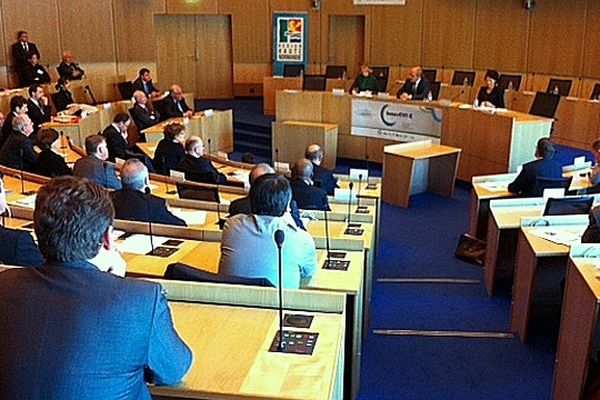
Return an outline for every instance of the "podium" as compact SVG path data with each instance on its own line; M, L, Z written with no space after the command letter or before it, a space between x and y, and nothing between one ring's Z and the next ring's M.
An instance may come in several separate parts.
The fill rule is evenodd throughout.
M382 200L388 203L406 208L408 207L410 195L427 191L447 197L452 196L461 149L437 144L429 140L385 146L384 153L382 192Z
M322 164L325 168L330 169L335 168L337 153L338 131L338 125L315 122L289 121L282 122L273 122L272 127L272 159L275 161L288 163L292 164L298 159L303 157L307 146L311 144L319 144L324 152L324 158Z

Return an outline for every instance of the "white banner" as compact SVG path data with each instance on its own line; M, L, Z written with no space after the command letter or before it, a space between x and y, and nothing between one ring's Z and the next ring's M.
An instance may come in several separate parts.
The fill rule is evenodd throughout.
M354 4L357 5L404 5L406 4L406 0L354 0Z
M418 105L399 103L395 102L353 98L352 103L352 120L351 135L366 136L403 142L407 142L429 138L439 139L441 135L442 121L443 117L442 110Z

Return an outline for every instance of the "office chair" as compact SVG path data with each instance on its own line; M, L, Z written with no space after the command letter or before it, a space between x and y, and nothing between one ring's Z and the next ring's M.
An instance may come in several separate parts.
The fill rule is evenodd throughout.
M422 71L422 75L425 79L431 83L436 81L437 69L423 69Z
M126 82L121 82L117 83L117 86L120 94L123 100L130 100L133 96L134 89L133 88L133 83L129 81L124 81Z
M475 72L473 71L455 71L452 80L451 85L460 86L461 86L465 83L465 79L466 81L467 86L471 86L472 87L474 82L475 76Z
M298 77L304 74L304 65L302 64L285 64L283 70L283 76L286 77Z
M189 199L207 201L220 203L220 199L219 194L217 187L206 187L193 185L182 182L177 182L176 186L179 198L182 199Z
M509 84L512 83L512 87L514 91L518 91L520 87L522 76L520 75L515 75L501 74L497 84L500 90L504 91L504 90L508 89Z
M372 67L372 75L376 78L375 87L375 92L386 92L387 88L389 73L389 66L380 66L378 67Z
M572 80L568 79L550 79L548 85L546 92L548 93L557 94L561 96L568 96L569 94L572 83ZM558 89L558 93L554 92Z
M304 75L303 80L302 90L322 91L326 91L326 75Z
M326 70L325 75L327 79L344 79L347 75L347 67L344 65L337 65L329 66L330 65L326 66Z
M590 196L580 197L549 198L548 198L543 215L560 215L583 214L588 214L590 211L593 205L594 198Z
M249 278L225 275L216 274L192 267L183 263L177 262L168 265L164 275L165 279L173 280L218 283L232 284L253 286L274 287L274 284L265 278Z
M568 191L573 177L565 178L560 178L556 179L550 178L538 177L534 186L531 193L532 197L542 197L545 189L559 188L563 188Z
M438 100L441 87L441 83L439 82L430 82L430 90L432 94L432 100Z

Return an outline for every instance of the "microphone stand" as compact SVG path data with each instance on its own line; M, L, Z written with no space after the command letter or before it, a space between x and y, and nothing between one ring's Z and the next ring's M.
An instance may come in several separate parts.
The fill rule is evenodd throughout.
M353 186L353 182L350 182L349 185L349 197L348 202L347 221L348 227L350 227L351 212L352 196Z
M275 168L277 173L280 173L279 167L280 169L279 160L279 150L277 147L275 150L275 160L276 168Z
M283 291L282 268L282 248L285 237L283 230L278 229L275 233L275 241L278 248L278 274L279 288L278 292L279 298L279 345L279 351L283 351L284 347L283 342Z
M362 179L363 175L361 174L359 174L358 190L357 195L357 212L361 209L360 202L360 196Z

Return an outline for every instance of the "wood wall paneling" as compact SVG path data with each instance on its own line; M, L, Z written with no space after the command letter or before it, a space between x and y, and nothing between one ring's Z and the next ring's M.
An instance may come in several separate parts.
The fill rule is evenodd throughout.
M526 71L529 19L531 13L524 9L521 0L500 1L494 0L477 0L477 6L475 32L474 68L481 69L495 69L499 71Z
M195 92L196 98L231 98L233 95L233 71L231 37L231 24L229 16L196 16L196 43L198 58L196 65L196 87Z
M249 64L256 63L270 63L272 56L271 43L270 39L272 22L269 16L269 5L268 0L252 0L252 7L248 7L248 0L229 0L219 4L219 14L231 14L231 20L232 37L233 49L233 62Z
M475 33L475 6L476 0L463 0L459 1L449 0L424 0L423 19L422 64L441 66L453 68L464 68L469 69L473 68L473 37Z
M528 70L531 72L562 75L579 76L583 51L583 38L587 0L544 0L539 3L531 14L531 28L529 50L529 61Z
M166 0L166 12L169 14L217 14L218 10L218 0Z
M136 0L113 0L115 23L116 58L118 63L125 62L152 62L155 60L156 48L154 38L154 18L153 11L154 7L150 7L146 4L142 5ZM150 0L150 2L165 5L157 0Z
M363 16L345 15L329 15L329 36L327 65L347 65L348 76L353 77L359 73L359 67L365 60L365 50L364 46L365 36L365 20Z
M584 53L582 73L583 77L600 77L600 46L596 45L600 36L600 1L588 0L587 5L587 13L583 53Z

